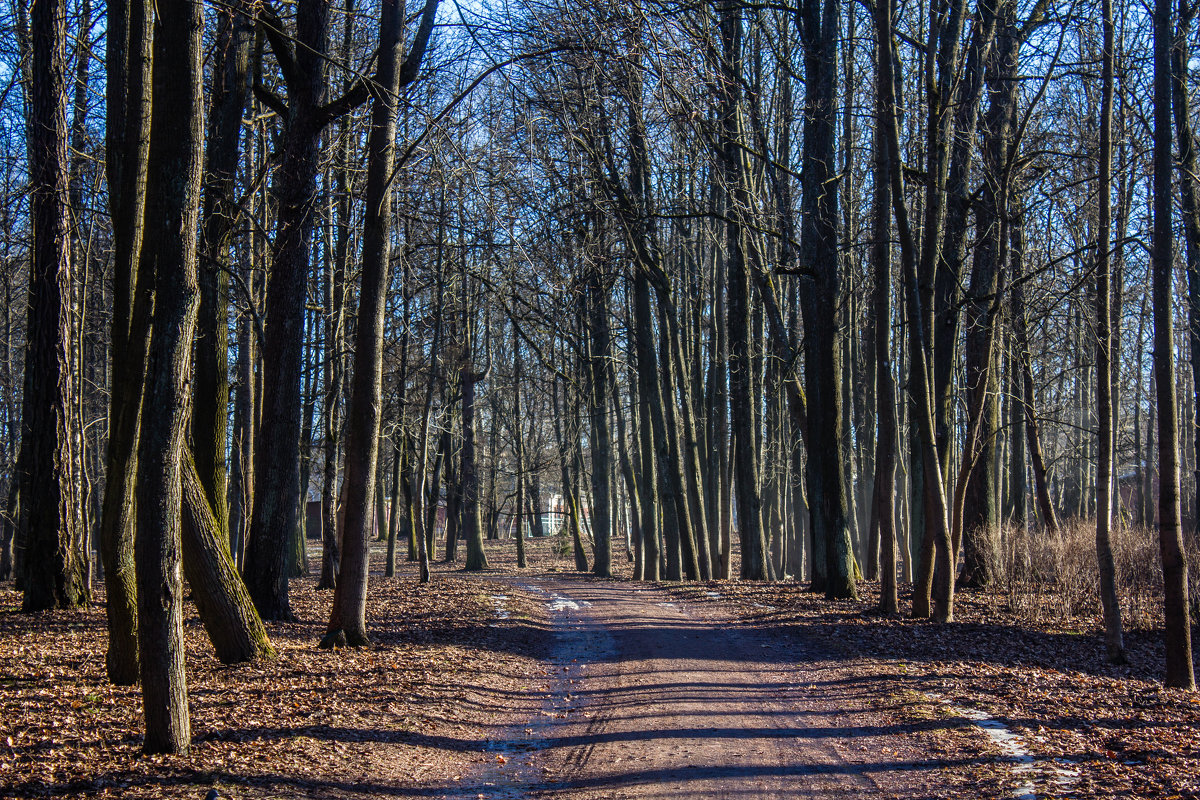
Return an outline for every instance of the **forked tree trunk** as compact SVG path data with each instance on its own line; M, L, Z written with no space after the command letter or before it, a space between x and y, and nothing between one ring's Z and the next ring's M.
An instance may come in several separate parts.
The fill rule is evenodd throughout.
M247 99L246 80L252 36L251 9L241 0L237 0L220 8L207 141L202 218L201 262L199 266L200 302L197 324L191 431L197 471L205 488L220 538L229 547L229 518L226 494L228 469L226 451L229 394L228 357L228 328L230 245L238 221L237 174L243 118Z
M106 484L101 513L100 546L105 578L109 642L105 660L108 680L124 686L138 681L137 642L137 616L133 550L134 481L136 470L136 452L143 374L146 318L134 322L144 210L149 118L151 20L146 0L109 0L107 16L107 75L106 164L113 235L113 280L111 346L112 371L105 471Z
M261 620L256 611L229 552L218 521L210 505L206 488L194 462L192 454L185 449L181 467L183 520L182 531L182 553L183 569L200 617L219 661L230 664L273 658L275 654Z

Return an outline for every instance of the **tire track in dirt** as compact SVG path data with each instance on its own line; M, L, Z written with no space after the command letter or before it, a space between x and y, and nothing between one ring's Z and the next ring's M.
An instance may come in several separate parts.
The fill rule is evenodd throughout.
M802 637L721 617L719 607L679 603L652 586L578 579L525 579L508 581L517 588L541 594L555 620L549 696L540 715L492 746L503 757L464 784L452 797L497 800L516 797L651 800L687 798L782 798L933 797L942 795L942 768L988 761L946 761L930 755L933 734L957 724L946 720L891 721L870 708L882 688L830 667L807 649Z

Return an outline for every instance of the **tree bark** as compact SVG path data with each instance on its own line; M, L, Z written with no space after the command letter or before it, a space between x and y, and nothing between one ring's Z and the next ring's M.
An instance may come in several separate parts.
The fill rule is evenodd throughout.
M349 256L351 203L348 176L354 148L347 116L339 121L336 149L337 162L335 168L336 201L331 202L331 216L335 221L336 242L327 254L325 299L326 313L324 334L326 395L324 409L325 446L323 456L322 509L322 567L317 589L334 589L340 565L340 525L338 476L341 435L341 410L344 370L345 285ZM346 0L341 55L344 62L349 62L354 30L354 0Z
M1183 544L1181 522L1178 411L1174 349L1173 303L1172 140L1171 109L1171 51L1174 44L1170 0L1154 0L1154 71L1153 226L1151 254L1154 330L1154 368L1158 410L1159 465L1159 539L1164 581L1164 600L1166 663L1165 685L1190 690L1195 688L1191 641L1191 624L1188 599L1187 560Z
M406 60L400 61L405 18L399 0L384 0L380 20L380 42L368 145L366 212L364 221L362 269L351 398L349 403L345 464L342 557L330 619L322 647L338 643L360 646L369 643L365 622L369 544L369 519L376 482L382 384L383 333L391 249L391 178L394 167L398 101L401 88L414 79L432 28L438 0L426 0L418 30Z
M250 9L240 0L220 9L208 129L201 228L200 301L197 324L191 431L197 470L203 483L219 534L228 549L229 521L226 496L228 467L226 457L229 392L228 359L228 296L231 240L239 215L236 185L240 137L247 96L247 75L252 35Z
M591 479L593 500L591 517L595 554L593 573L600 577L612 578L612 528L610 514L611 439L608 422L608 404L610 340L608 290L608 278L600 272L605 261L601 261L590 268L586 291L589 341L588 358L589 393L588 402L590 425L589 443L591 451L592 471Z
M872 254L874 270L874 295L873 334L875 350L875 377L877 400L877 432L873 507L872 516L878 523L881 585L880 612L890 615L898 613L896 561L895 498L896 446L897 432L895 388L891 370L891 293L892 289L891 238L891 187L887 152L886 113L882 100L877 95L874 170L874 224ZM886 50L876 41L876 85L895 79L891 63L885 60Z
M71 406L73 398L70 298L72 283L68 197L69 193L66 106L66 9L64 0L37 0L30 8L32 66L28 146L32 251L27 323L21 446L17 469L21 498L16 541L24 544L23 611L84 606L88 603L74 481Z
M802 302L805 333L805 379L809 422L807 488L813 537L825 543L825 595L829 599L858 597L855 582L856 569L849 521L848 491L843 464L845 458L840 389L842 371L838 309L842 298L837 235L838 199L837 182L833 179L835 162L836 72L839 15L834 0L805 0L797 18L803 44L806 79L804 156L800 263L811 267L812 275L802 279Z
M275 654L261 620L256 611L228 550L228 546L209 501L207 488L195 465L193 454L185 449L182 456L181 474L183 519L181 544L183 570L199 615L219 660L225 665L273 658Z
M1178 140L1180 199L1186 245L1185 249L1188 313L1188 335L1192 372L1193 410L1200 410L1200 202L1198 198L1196 142L1191 125L1191 103L1187 82L1187 62L1192 18L1195 12L1187 2L1179 2L1176 42L1172 52L1172 88L1175 129ZM1193 508L1200 508L1200 411L1192 415L1194 485Z
M276 19L264 19L262 26L284 71L288 95L274 188L278 200L277 221L265 302L265 336L262 355L263 375L262 420L255 449L255 496L245 569L247 586L263 620L289 620L293 618L288 595L289 548L298 525L303 354L305 306L310 264L311 238L317 202L316 177L320 160L320 137L327 120L320 114L325 92L330 4L324 0L302 0L297 5L295 38L285 35Z
M741 578L765 581L768 577L755 437L757 403L752 394L750 337L751 314L749 273L747 268L741 217L747 210L740 146L741 134L740 120L742 39L743 20L740 5L732 1L718 4L722 78L718 97L719 141L722 174L728 196L726 202L727 223L724 230L729 368L730 431L733 441L733 468L739 540L741 549Z
M1096 356L1098 448L1096 474L1096 543L1107 655L1111 663L1125 662L1121 611L1116 582L1116 569L1111 539L1114 493L1115 426L1113 408L1113 355L1111 266L1110 259L1111 224L1112 120L1114 85L1114 26L1111 0L1101 0L1103 35L1102 64L1102 94L1099 125L1098 214L1096 249Z
M107 14L107 68L106 164L113 235L113 273L109 434L105 463L106 484L101 512L100 546L105 578L109 641L106 656L107 678L117 685L131 685L138 681L136 599L133 532L135 459L144 364L144 332L135 333L133 310L138 284L138 264L143 228L149 120L151 21L145 0L109 0Z
M202 41L203 6L183 0L159 0L154 47L152 126L147 174L146 222L141 273L154 275L153 333L150 340L142 407L155 410L143 418L138 439L136 564L139 625L139 655L146 733L143 748L146 753L187 753L190 743L182 626L181 543L181 464L185 443L192 348L198 302L196 235L198 227L203 133Z
M920 458L926 519L926 542L935 546L943 569L944 590L937 594L936 620L946 622L953 618L953 571L949 560L952 547L945 494L938 457L933 419L933 398L927 356L928 351L925 318L927 303L923 301L917 262L916 245L903 192L903 181L894 81L884 81L879 86L882 96L893 210L897 224L908 309L909 354L914 385L910 386L913 399L912 410L917 430L915 451ZM914 575L913 617L928 617L933 577L933 564L924 555L924 544L920 575ZM878 40L885 52L882 57L886 63L894 65L892 20L893 6L889 0L878 5L875 16ZM915 537L919 531L913 530L910 535ZM914 496L914 504L922 501Z
M992 581L992 539L998 535L999 516L996 500L997 475L995 457L996 438L999 428L998 376L994 323L999 301L997 294L1002 272L1007 269L1009 156L1012 145L1012 123L1016 114L1017 96L1016 70L1019 46L1014 3L999 0L1000 9L991 11L991 26L1000 27L988 65L987 84L990 101L984 120L983 165L984 183L975 215L977 238L965 311L966 345L966 391L970 410L979 417L968 422L978 428L977 440L964 444L963 457L972 459L965 489L964 510L960 528L955 531L955 551L964 555L960 586L987 587Z

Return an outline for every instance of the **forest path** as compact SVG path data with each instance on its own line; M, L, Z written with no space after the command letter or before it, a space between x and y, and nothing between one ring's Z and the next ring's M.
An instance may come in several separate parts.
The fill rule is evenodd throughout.
M574 799L928 797L938 767L946 764L929 756L928 721L892 724L873 708L886 689L816 657L795 630L748 624L723 616L715 603L680 603L658 588L635 584L574 579L509 578L507 584L542 595L555 621L548 698L542 714L492 746L498 756L451 797L488 799L529 797Z

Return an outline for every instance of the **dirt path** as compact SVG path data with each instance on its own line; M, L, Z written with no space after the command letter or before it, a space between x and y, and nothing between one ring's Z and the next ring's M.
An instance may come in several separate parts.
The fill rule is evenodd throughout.
M802 637L717 617L718 609L707 604L680 604L654 588L630 584L563 580L512 580L518 587L541 594L554 615L555 639L546 708L535 720L493 745L496 755L489 767L450 796L464 798L559 797L586 800L605 798L731 798L936 797L937 772L945 763L929 756L948 723L934 720L890 725L877 708L880 686L820 661L820 655L806 651Z

